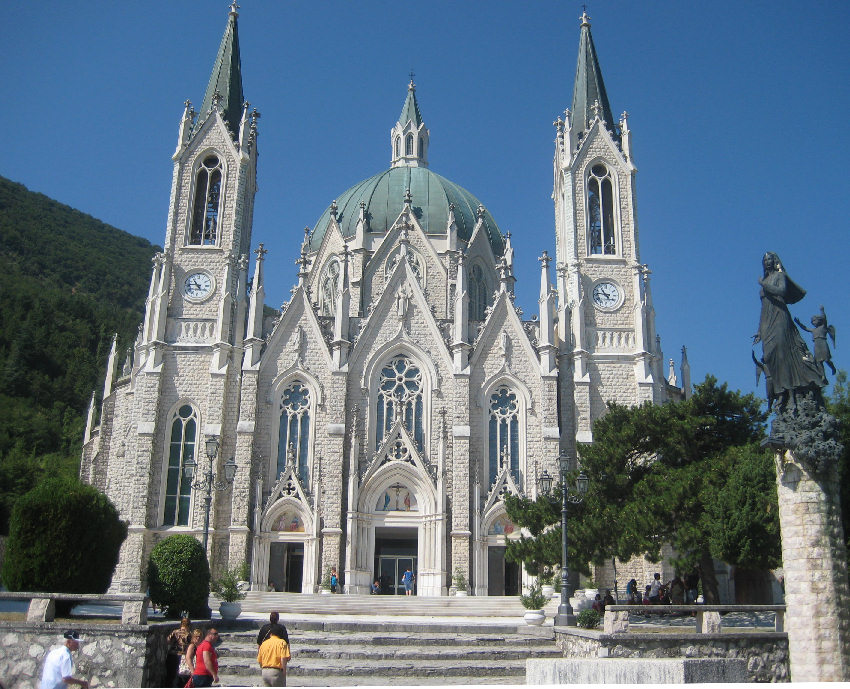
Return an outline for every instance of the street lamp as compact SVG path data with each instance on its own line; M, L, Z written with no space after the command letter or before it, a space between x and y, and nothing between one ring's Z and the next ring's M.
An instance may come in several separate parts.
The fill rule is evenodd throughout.
M561 602L554 620L555 626L576 626L576 619L569 601L572 591L569 583L567 518L568 504L578 505L583 501L588 489L588 478L582 470L577 478L575 487L571 490L567 485L567 476L574 462L574 457L564 450L559 455L559 467L561 483L562 501L561 523L562 527L562 562L561 585ZM544 481L548 477L550 489L552 480L545 471L540 483L545 486Z
M205 446L205 452L209 461L208 469L195 480L195 471L198 465L191 457L184 462L184 476L190 482L193 489L206 492L204 499L205 518L204 522L203 545L205 553L207 552L209 527L209 521L212 498L212 490L222 491L227 490L234 481L237 467L234 457L227 460L223 466L223 479L215 477L214 464L219 448L219 436L211 435L206 437Z

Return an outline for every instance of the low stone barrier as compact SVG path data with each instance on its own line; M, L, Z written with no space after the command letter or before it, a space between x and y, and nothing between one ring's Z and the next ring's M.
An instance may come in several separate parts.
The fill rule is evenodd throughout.
M0 592L0 600L30 600L27 616L27 622L52 622L55 618L55 601L66 601L76 604L91 603L98 604L121 603L122 607L121 621L125 624L146 624L149 599L145 594L80 594L29 592Z
M607 659L603 661L586 659L527 659L526 664L526 685L591 684L678 684L701 683L742 683L746 681L746 662L742 659L713 658L673 659Z
M721 633L639 633L635 632L610 634L598 631L569 627L556 627L555 632L556 643L566 658L608 659L629 658L666 658L671 659L694 658L714 658L743 659L746 663L747 682L787 682L790 678L787 634L783 632L745 630L734 633L729 627Z

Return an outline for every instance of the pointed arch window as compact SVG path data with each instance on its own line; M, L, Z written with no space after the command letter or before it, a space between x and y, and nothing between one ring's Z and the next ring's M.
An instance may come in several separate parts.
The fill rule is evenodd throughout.
M340 287L340 279L342 268L341 259L337 256L332 256L327 262L323 271L322 278L320 284L320 315L327 316L334 316L336 311L336 306L338 291Z
M280 406L280 421L277 466L278 476L289 466L293 464L302 486L309 487L309 443L311 398L309 389L300 382L293 382L282 392Z
M169 443L163 521L164 526L187 526L189 521L191 494L191 480L186 478L183 471L184 463L190 459L196 462L198 417L196 410L190 405L186 404L179 407L171 419L171 430Z
M592 167L587 182L587 194L589 245L589 254L594 255L616 255L616 247L613 204L613 187L610 170L603 164L599 163Z
M424 412L423 393L423 378L421 370L406 356L398 355L388 362L381 371L380 375L376 414L376 448L381 446L385 435L392 427L398 418L402 419L404 426L413 439L418 449L422 452L424 445L423 416Z
M488 465L490 486L495 481L503 464L507 464L515 479L519 481L519 461L520 405L517 393L507 386L500 386L491 394L489 404L489 444Z
M486 310L488 305L488 293L486 281L482 268L478 265L473 265L470 271L469 279L470 315L470 320L483 321L486 317Z
M196 175L194 204L189 245L216 245L218 240L222 182L222 167L220 159L214 155L210 155L205 158Z
M405 156L412 156L414 153L414 138L412 134L408 134L406 138L405 149Z
M424 147L425 149L424 139L420 138L418 144L418 157L420 158L424 158Z
M401 136L396 136L394 144L395 158L399 158L401 155Z

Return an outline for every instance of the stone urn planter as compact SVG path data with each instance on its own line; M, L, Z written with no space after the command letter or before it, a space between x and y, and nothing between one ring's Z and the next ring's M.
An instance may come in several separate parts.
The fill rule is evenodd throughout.
M542 625L545 619L545 613L543 609L538 610L527 610L524 614L524 619L527 625L534 626L538 626Z
M468 593L467 590L463 589L457 589L455 592L455 596L458 597L467 597Z
M330 588L322 586L320 589L320 594L323 595L331 595L332 592Z
M554 585L543 584L541 588L543 595L550 599L554 597L555 593L555 589Z
M219 612L222 619L229 620L235 619L240 615L242 610L241 605L238 601L231 602L221 601L219 608Z

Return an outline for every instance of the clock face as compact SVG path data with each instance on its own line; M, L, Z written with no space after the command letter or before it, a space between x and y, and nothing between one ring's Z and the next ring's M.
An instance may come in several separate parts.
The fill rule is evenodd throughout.
M621 295L620 288L612 282L608 281L602 281L593 286L592 296L594 303L599 307L605 309L612 309L618 306L621 300Z
M192 300L201 300L206 298L212 293L213 287L212 277L208 273L196 271L188 274L184 281L184 292L187 297Z

